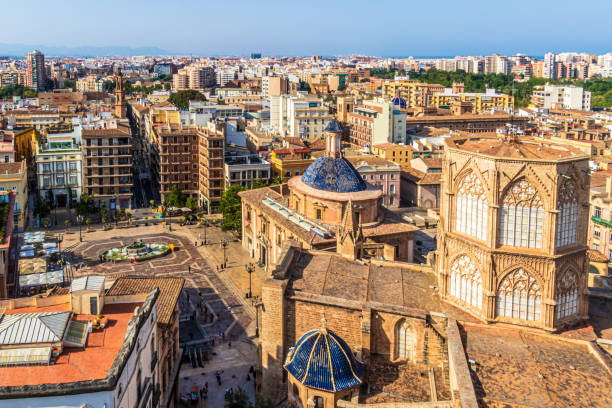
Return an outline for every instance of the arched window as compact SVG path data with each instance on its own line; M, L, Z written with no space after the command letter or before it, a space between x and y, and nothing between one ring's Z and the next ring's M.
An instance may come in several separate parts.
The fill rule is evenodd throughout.
M504 196L501 214L501 232L500 239L501 245L506 245L533 248L542 248L542 242L543 207L541 199L536 189L526 179L521 179L513 184Z
M557 319L560 319L577 314L578 300L578 286L575 274L570 271L566 271L566 272L557 284L556 291L556 298L557 303L556 310L556 315Z
M530 277L521 267L505 277L500 284L497 295L497 315L526 320L536 321L540 320L541 310L541 292L534 278Z
M480 274L471 258L463 254L454 261L450 269L450 294L455 297L472 306L481 309L482 305L482 283Z
M472 236L481 240L486 240L487 234L487 219L488 207L485 190L479 178L473 173L469 173L462 181L457 193L456 204L456 231L462 233Z
M399 327L397 336L398 340L398 358L403 359L413 359L414 347L416 340L415 335L412 329L405 320L404 320Z
M566 179L562 183L559 191L558 206L559 211L557 221L557 234L556 243L557 247L560 247L576 243L578 211L578 202L576 196L577 187L574 181Z

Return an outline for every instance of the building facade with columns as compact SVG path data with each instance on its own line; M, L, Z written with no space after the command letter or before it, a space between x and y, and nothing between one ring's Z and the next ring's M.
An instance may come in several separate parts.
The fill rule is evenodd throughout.
M588 156L576 149L536 139L507 136L503 138L475 137L448 139L444 157L441 193L441 206L436 264L441 298L486 322L505 322L553 331L588 317L586 242L589 210L589 191Z

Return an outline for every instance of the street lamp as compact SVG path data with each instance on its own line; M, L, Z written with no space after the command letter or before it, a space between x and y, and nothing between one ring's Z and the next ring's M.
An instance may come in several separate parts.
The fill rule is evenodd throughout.
M247 296L247 298L252 298L252 277L251 279L252 274L254 271L255 267L253 263L248 263L245 267L249 276L249 292Z
M77 221L79 224L79 237L81 243L82 241L82 228L83 216L81 215L77 215Z
M207 232L208 222L205 218L203 221L204 231L204 243L206 246L207 242Z
M223 239L221 242L221 245L223 249L223 257L222 268L225 269L226 267L226 248L228 244L228 243L227 239Z
M259 337L259 328L258 321L259 323L258 313L259 307L263 307L263 302L260 301L260 297L255 295L252 299L252 305L255 307L256 311L256 320L255 337Z

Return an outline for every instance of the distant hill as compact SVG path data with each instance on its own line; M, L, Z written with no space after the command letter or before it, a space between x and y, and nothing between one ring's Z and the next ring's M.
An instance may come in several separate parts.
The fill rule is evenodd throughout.
M18 44L8 44L0 43L0 55L13 56L25 56L29 52L36 49L49 56L74 57L101 56L125 56L144 55L148 56L169 55L174 55L175 53L164 50L158 47L140 47L112 46L80 46L72 47Z

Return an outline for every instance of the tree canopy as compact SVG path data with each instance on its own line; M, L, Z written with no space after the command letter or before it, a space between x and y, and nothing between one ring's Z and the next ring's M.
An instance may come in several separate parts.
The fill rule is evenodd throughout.
M77 203L76 207L76 211L78 215L86 216L95 213L99 209L95 205L95 203L92 196L90 196L85 193L81 194L79 203Z
M166 206L173 207L186 207L187 197L180 189L177 185L173 185L170 192L165 197L165 202Z
M231 229L241 231L241 221L242 217L241 208L241 200L238 193L247 189L240 185L232 185L223 192L220 203L220 210L223 215L223 219L221 225L222 230L229 230Z
M0 89L0 99L10 98L8 97L16 96L24 98L30 98L35 97L39 94L37 91L30 88L25 87L21 85L17 85L15 86L7 86Z
M195 90L183 90L172 94L168 100L178 108L182 110L187 110L189 106L189 101L191 100L202 101L206 100L205 96L201 93Z
M486 88L495 88L498 92L515 95L515 107L523 107L529 105L534 87L548 83L561 85L572 84L582 87L586 90L592 92L592 108L612 107L612 78L592 78L588 80L568 80L564 79L554 80L543 78L532 78L526 81L518 81L513 75L472 73L461 70L453 71L444 71L433 69L407 72L400 70L372 70L370 75L385 79L392 79L397 75L409 75L413 79L428 83L440 84L450 88L455 81L464 83L466 92L485 92Z

